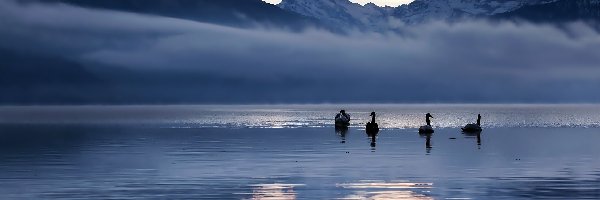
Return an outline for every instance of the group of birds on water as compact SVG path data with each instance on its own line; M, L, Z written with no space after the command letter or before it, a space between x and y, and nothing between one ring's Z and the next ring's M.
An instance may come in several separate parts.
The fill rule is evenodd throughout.
M372 137L372 146L376 145L375 144L375 138L379 132L379 127L376 121L376 113L372 111L370 115L371 119L368 123L367 121L366 125L365 130L368 136ZM347 129L350 124L351 119L349 114L347 114L345 110L341 110L335 117L335 125L336 129L343 128ZM482 132L481 123L481 116L482 115L478 114L477 121L476 123L468 124L461 128L463 133L474 134L478 134ZM421 126L419 129L419 134L423 134L429 136L435 132L431 124L431 118L434 118L430 113L426 113L425 119L426 125Z
M335 117L335 127L346 127L350 125L350 116L345 110L341 110ZM477 118L477 122L473 124L468 124L462 128L461 128L463 132L471 133L482 132L481 123L481 115L479 114ZM367 122L366 127L366 133L379 133L379 128L376 122L376 112L370 113L371 121ZM434 133L434 129L431 125L431 119L433 116L428 112L425 117L426 125L419 127L419 133L426 134Z

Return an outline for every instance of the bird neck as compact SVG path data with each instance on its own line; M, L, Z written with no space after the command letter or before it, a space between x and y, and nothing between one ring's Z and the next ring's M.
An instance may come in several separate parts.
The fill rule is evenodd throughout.
M374 115L372 115L372 118L371 123L375 123L375 120L376 116Z

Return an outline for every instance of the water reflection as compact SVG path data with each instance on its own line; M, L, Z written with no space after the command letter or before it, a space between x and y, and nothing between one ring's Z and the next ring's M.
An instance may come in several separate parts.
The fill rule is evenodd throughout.
M424 137L426 138L426 142L425 144L427 152L427 153L431 153L430 152L433 147L431 142L432 136L434 134L430 133L419 133L420 137Z
M297 129L166 129L119 127L73 126L0 126L0 199L162 199L167 196L171 199L419 199L457 199L466 197L474 199L600 199L600 173L599 146L595 144L600 140L599 129L542 129L532 128L510 129L486 129L486 152L472 151L459 146L465 142L473 149L477 137L471 137L464 141L446 140L448 136L460 135L456 129L441 129L436 137L437 156L421 156L424 144L432 146L432 134L419 139L414 130L405 130L399 134L388 133L379 142L377 153L369 153L363 132L357 137L347 137L344 145L331 145L338 142L338 136L331 135L331 128ZM406 181L389 182L381 181L360 182L355 180L389 180L389 177L409 177L414 181L435 181L435 188L415 189L405 185ZM285 185L281 184L251 185L257 183L302 183L307 185ZM336 183L356 183L343 185L350 188L337 187ZM532 142L537 146L553 148L531 148ZM526 158L521 161L511 161L515 158Z
M202 105L154 106L30 106L26 107L12 106L0 107L0 123L9 124L61 124L92 125L141 125L155 127L192 128L208 128L217 127L238 128L242 127L265 128L283 127L287 128L310 127L332 127L331 113L339 111L334 106L325 104L313 105ZM483 105L453 104L449 105L437 104L427 106L428 110L436 110L436 128L456 128L470 122L473 114L480 112L485 116L490 116L486 123L486 127L600 127L600 105L582 105L578 104L568 105L511 105L493 104ZM349 110L358 113L367 113L374 109L391 116L398 116L393 118L380 118L378 123L381 128L419 128L422 124L423 105L413 104L355 104L344 106ZM357 115L354 121L364 121L369 120L367 116Z
M348 133L349 129L347 126L335 126L335 131L337 135L341 138L341 142L339 143L346 143L346 134Z
M252 196L251 200L293 200L297 199L297 194L293 188L304 185L300 184L258 184L256 185L251 185L253 188Z
M375 150L376 146L376 140L377 136L378 135L374 134L369 137L371 137L371 141L370 145L372 148L372 150Z
M367 132L367 135L370 140L370 146L372 151L375 151L376 149L376 142L378 133L376 132Z
M482 132L471 133L463 132L464 135L468 138L476 138L478 147L478 149L480 149L482 144L481 133Z
M391 182L369 181L363 181L359 183L341 184L337 186L347 189L351 189L355 190L353 193L343 198L338 198L348 200L361 199L377 200L400 199L420 199L418 200L427 199L433 199L433 198L421 193L417 192L417 190L423 191L421 190L427 190L433 188L431 183L422 183L400 182Z
M377 135L379 132L380 131L379 126L376 122L376 112L371 112L370 117L371 117L371 121L367 122L366 126L365 131L368 137L370 137L371 143L370 142L371 150L374 151L375 151L376 143L376 139Z
M598 188L600 185L600 176L594 175L585 179L581 179L572 177L513 177L499 178L491 179L499 183L497 184L485 189L485 194L497 196L498 197L506 197L503 199L516 199L514 195L519 195L533 199L600 199L600 193Z

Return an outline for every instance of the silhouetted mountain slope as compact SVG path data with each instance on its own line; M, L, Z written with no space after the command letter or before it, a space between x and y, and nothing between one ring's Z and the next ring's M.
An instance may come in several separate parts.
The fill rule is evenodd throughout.
M102 80L80 64L62 58L38 55L30 52L19 52L0 49L0 93L9 95L0 95L0 103L7 104L63 103L84 102L89 102L96 98L96 94L92 91L96 88L104 88L105 84ZM80 95L83 91L89 91L84 95Z
M105 9L148 14L187 19L199 21L241 27L249 27L257 25L271 27L282 27L295 29L302 28L306 26L320 26L317 20L291 12L283 10L274 5L266 3L260 0L19 0L28 3L34 2L55 3L63 3L90 8Z
M543 4L526 6L511 12L503 13L493 17L497 19L515 19L536 22L548 22L553 23L560 22L579 21L577 20L588 21L596 21L600 20L600 0L559 0L561 1Z

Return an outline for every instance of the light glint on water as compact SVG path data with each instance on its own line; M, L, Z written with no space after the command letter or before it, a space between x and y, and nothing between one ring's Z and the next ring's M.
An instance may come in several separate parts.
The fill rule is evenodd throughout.
M424 113L433 113L433 126L437 128L456 128L461 127L468 123L474 123L478 114L483 115L482 126L487 128L516 127L600 127L600 105L499 105L489 104L481 105L473 104L469 105L419 104L409 105L395 104L358 104L354 105L281 105L247 106L196 106L192 105L172 106L54 106L26 107L0 107L0 123L9 124L87 124L110 125L140 125L167 128L204 128L208 127L233 128L288 128L311 127L333 127L333 118L340 109L346 109L352 116L351 127L363 127L366 122L370 120L369 115L370 111L376 111L380 127L388 129L398 129L417 128L424 124Z

